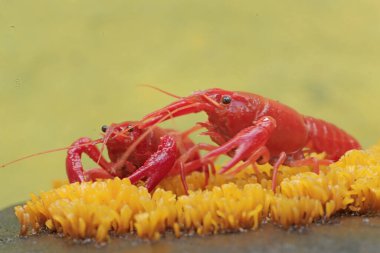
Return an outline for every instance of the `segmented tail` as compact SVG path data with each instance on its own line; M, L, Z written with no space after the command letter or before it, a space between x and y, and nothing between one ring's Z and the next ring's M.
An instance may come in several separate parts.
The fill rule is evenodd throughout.
M322 152L326 152L327 156L326 158L336 161L347 151L353 149L361 149L361 146L357 140L341 129L334 125L325 121L311 117L305 117L305 121L309 132L309 140L308 147L313 151L318 153Z

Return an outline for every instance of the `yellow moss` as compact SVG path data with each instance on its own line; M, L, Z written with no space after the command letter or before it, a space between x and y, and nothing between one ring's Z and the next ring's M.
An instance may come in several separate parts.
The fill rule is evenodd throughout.
M305 225L323 217L327 218L339 211L375 212L380 210L380 144L368 150L347 152L340 160L322 169L319 175L312 173L308 167L290 168L282 165L278 178L278 186L275 194L271 189L272 168L269 164L257 166L258 173L249 168L233 176L221 175L211 175L207 187L203 173L195 172L185 178L190 188L189 195L185 195L179 176L168 178L162 181L152 195L142 186L132 185L128 179L117 179L78 184L68 184L56 181L54 189L37 195L31 195L31 200L24 205L15 207L15 212L20 224L20 234L25 235L29 232L38 232L42 226L51 231L58 232L73 238L93 238L98 241L107 241L112 230L115 234L135 232L138 236L151 239L159 239L162 234L171 229L177 238L186 233L213 234L225 231L237 231L241 229L257 229L264 219L284 227Z

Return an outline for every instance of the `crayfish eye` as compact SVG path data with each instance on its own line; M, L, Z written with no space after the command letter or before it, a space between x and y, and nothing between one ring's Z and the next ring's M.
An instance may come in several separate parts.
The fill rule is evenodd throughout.
M227 104L231 103L232 100L230 96L223 96L222 98L222 102L223 104Z
M107 125L103 125L101 128L102 132L106 133L105 132L107 131L108 127Z
M134 131L134 127L130 125L129 127L128 125L128 130L126 131L130 132L133 132Z

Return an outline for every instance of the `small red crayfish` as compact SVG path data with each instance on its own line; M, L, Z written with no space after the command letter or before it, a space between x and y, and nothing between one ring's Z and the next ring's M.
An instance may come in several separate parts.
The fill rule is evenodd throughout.
M182 133L176 131L171 129L165 129L157 127L144 129L139 128L136 122L125 122L118 124L113 124L110 126L103 126L101 131L105 132L104 138L93 141L86 137L80 138L72 144L68 150L68 154L66 160L66 170L70 183L118 177L123 178L128 177L133 185L142 179L146 180L146 187L151 192L159 182L167 175L181 174L182 182L187 193L187 186L185 180L185 175L195 170L202 170L202 165L199 163L192 163L190 162L199 159L199 150L210 150L214 148L212 145L204 144L196 145L189 139L188 135L200 127L195 127ZM84 171L81 159L83 153L87 154L93 161L100 165L100 168L96 168ZM101 151L95 146L99 143L103 143L107 148L109 157L111 161L109 162L101 155ZM205 173L209 172L206 168Z

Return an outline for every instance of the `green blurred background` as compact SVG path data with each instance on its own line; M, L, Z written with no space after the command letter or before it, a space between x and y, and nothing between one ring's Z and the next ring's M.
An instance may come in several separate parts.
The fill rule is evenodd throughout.
M68 145L80 136L99 137L101 124L136 119L174 100L153 90L135 86L146 82L184 97L194 90L215 87L253 92L276 99L295 108L303 113L331 121L356 136L367 147L378 142L380 135L379 125L380 91L380 2L367 0L359 1L332 1L328 0L310 1L178 1L62 1L14 1L0 0L0 163L39 151ZM65 151L31 159L0 169L0 208L29 198L29 193L49 189L53 179L65 178ZM198 120L206 119L204 114L177 119L165 124L182 129L191 126Z

